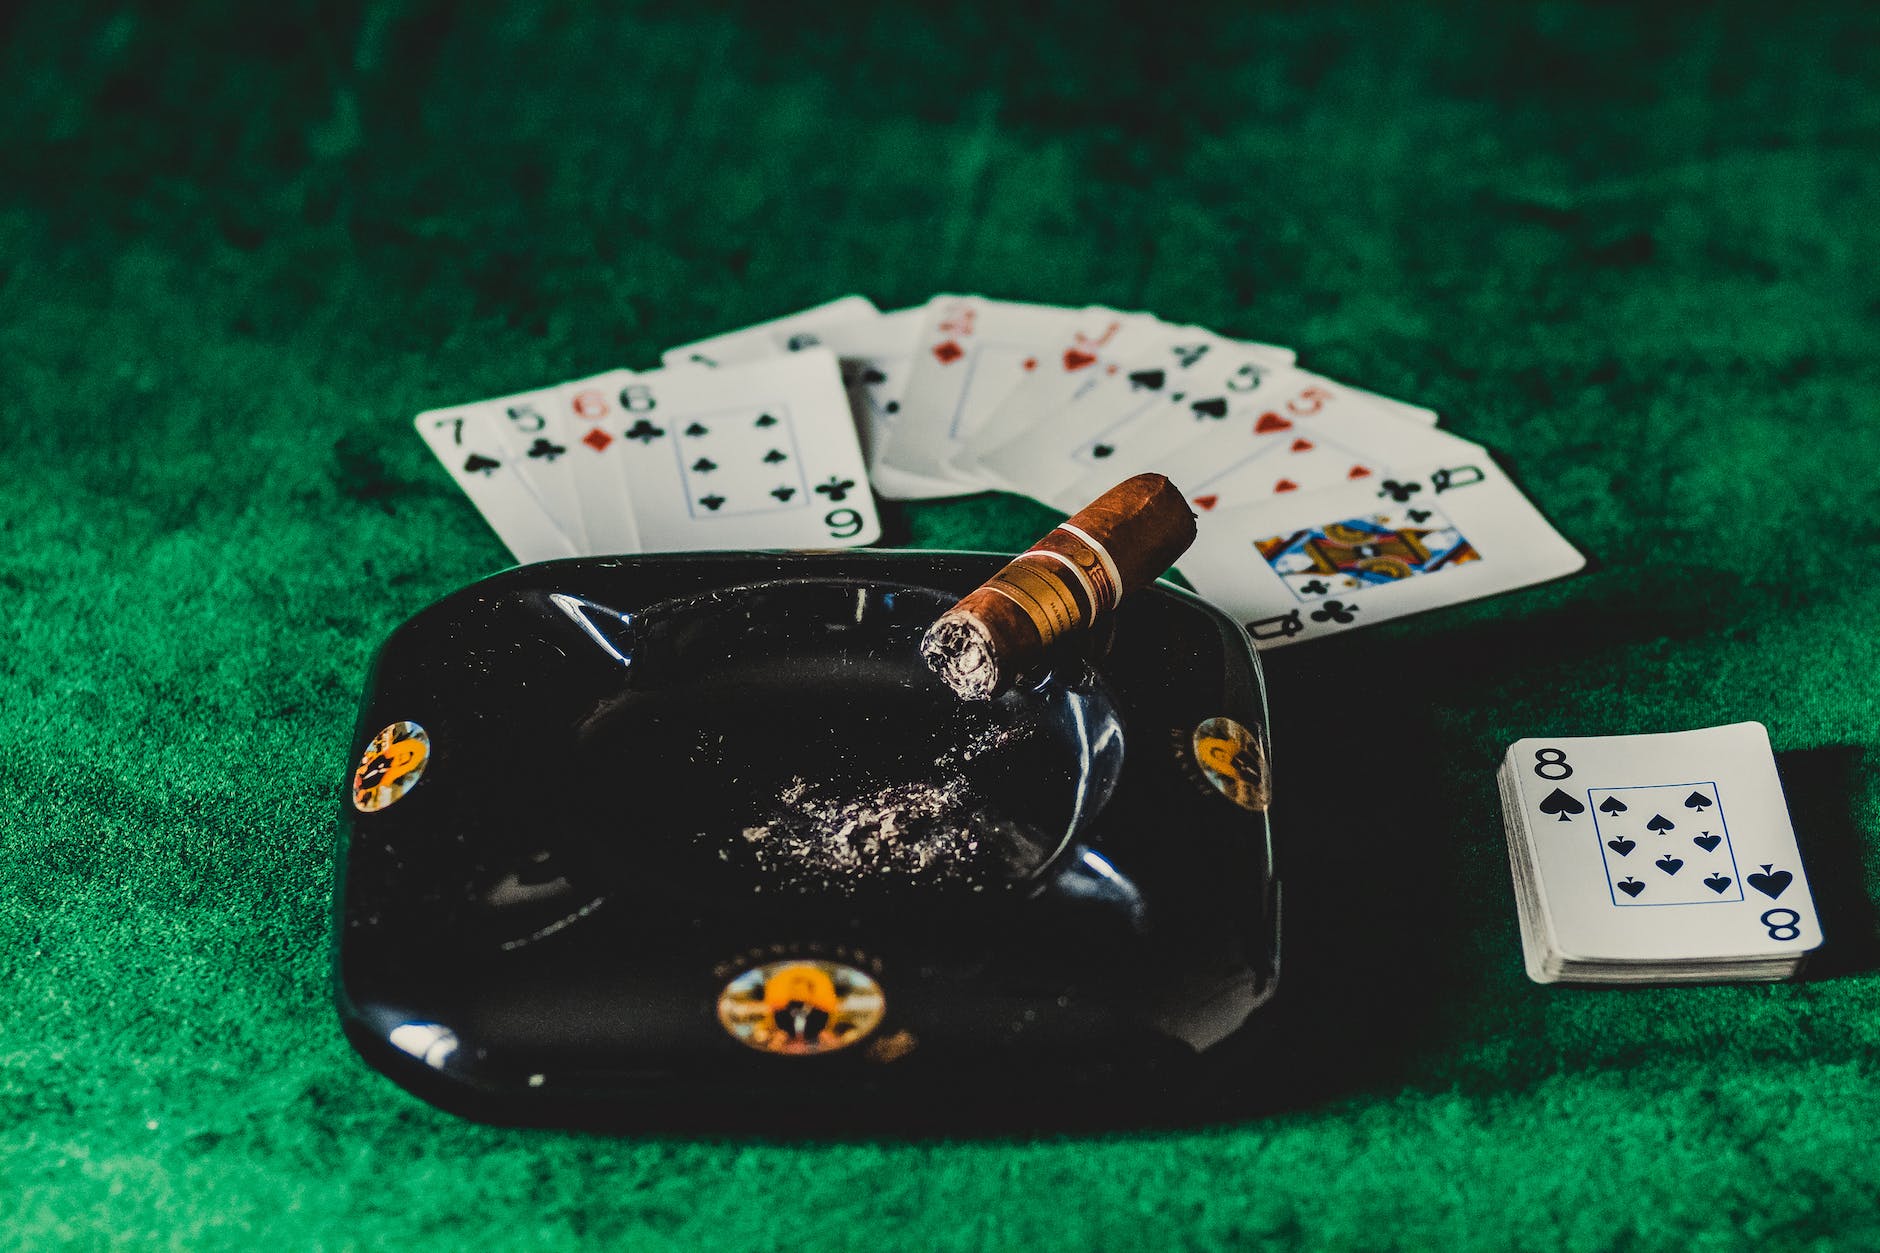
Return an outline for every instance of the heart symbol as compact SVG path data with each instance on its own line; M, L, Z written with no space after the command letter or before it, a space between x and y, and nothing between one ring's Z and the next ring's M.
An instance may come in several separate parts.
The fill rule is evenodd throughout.
M965 355L963 348L954 341L948 340L934 347L932 351L934 356L944 365L949 365Z
M1721 841L1721 836L1708 834L1693 837L1693 843L1707 852L1714 851Z
M1620 837L1607 842L1609 848L1613 849L1619 856L1625 856L1636 847L1636 842Z
M1772 871L1771 865L1763 865L1763 873L1746 875L1746 882L1771 898L1776 898L1788 887L1794 878L1790 871Z
M1064 368L1068 373L1087 367L1097 360L1096 355L1074 348L1066 351L1063 358Z
M1310 450L1315 446L1312 442L1303 438L1297 438L1292 444L1290 450L1293 452L1300 452Z
M1298 490L1298 484L1289 479L1281 479L1275 485L1273 489L1274 493L1283 493Z
M1093 447L1091 451L1094 458L1101 459L1106 458L1114 453L1114 446L1103 443L1099 443Z
M1682 860L1666 854L1657 860L1655 864L1668 875L1674 874L1685 864Z
M1022 363L1022 369L1028 372L1036 370L1037 360L1035 357L1028 357Z
M1645 883L1629 878L1619 881L1615 886L1630 897L1635 898L1644 890Z
M1291 429L1294 424L1274 413L1269 412L1262 415L1257 421L1254 429L1256 434L1262 434Z
M1716 873L1711 874L1702 881L1714 891L1720 894L1728 888L1732 882L1730 878Z
M1193 504L1205 511L1210 511L1218 505L1219 496L1212 494L1195 498Z
M1353 480L1361 479L1369 476L1373 473L1369 468L1361 465L1357 465L1352 467L1348 474L1348 479Z

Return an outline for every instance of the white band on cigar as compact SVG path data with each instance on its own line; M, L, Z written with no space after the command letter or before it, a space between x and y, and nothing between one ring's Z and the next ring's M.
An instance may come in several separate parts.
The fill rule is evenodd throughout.
M1124 592L1120 572L1107 548L1079 527L1067 522L1060 525L1060 529L1068 532L1086 543L1097 555L1111 581L1116 596L1119 600Z

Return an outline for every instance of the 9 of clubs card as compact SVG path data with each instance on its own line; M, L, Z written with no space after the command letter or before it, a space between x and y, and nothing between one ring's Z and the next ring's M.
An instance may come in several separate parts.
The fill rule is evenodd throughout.
M1536 977L1577 977L1602 965L1642 973L1646 963L1660 963L1653 980L1672 978L1777 977L1790 972L1823 939L1765 729L1757 722L1658 735L1524 739L1510 747L1503 770L1510 815L1526 845L1513 860L1528 865L1533 937L1550 955Z
M838 363L826 348L719 368L681 367L635 374L622 387L616 429L625 489L645 551L677 551L839 547L866 544L879 537L880 528Z

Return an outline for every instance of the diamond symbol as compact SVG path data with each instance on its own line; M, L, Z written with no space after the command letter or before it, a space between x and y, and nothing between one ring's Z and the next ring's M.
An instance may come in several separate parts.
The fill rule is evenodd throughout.
M954 340L947 340L938 345L932 350L935 357L943 364L951 364L964 355L964 351Z
M598 452L603 451L613 442L613 437L600 428L593 428L582 438L582 442Z

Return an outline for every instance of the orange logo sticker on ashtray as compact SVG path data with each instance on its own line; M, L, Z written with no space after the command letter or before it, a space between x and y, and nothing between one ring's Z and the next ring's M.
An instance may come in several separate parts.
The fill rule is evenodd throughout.
M388 807L414 788L423 775L429 756L429 739L423 728L414 722L400 721L383 728L366 747L352 781L352 804L361 812L374 812Z
M1192 738L1195 761L1208 782L1242 808L1256 812L1264 812L1270 799L1264 747L1256 735L1234 720L1225 716L1206 719L1196 727Z
M717 1009L720 1022L736 1040L756 1050L787 1055L809 1055L839 1050L866 1038L881 1021L885 1005L881 986L866 973L841 963L817 959L794 959L762 964L732 979L719 996Z

